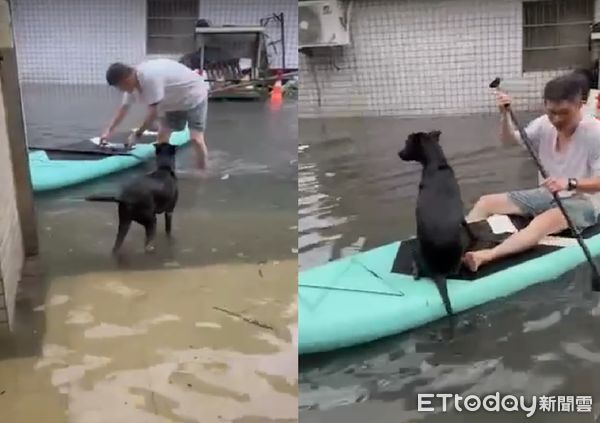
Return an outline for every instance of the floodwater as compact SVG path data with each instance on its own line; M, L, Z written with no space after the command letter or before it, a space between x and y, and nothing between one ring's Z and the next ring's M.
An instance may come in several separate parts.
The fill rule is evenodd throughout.
M124 244L122 258L117 261L109 255L116 233L117 216L115 204L85 202L80 199L92 193L111 193L129 178L152 169L152 163L88 184L36 197L41 249L40 277L27 283L17 307L14 335L0 341L0 422L150 423L177 422L297 422L296 284L297 264L297 133L296 104L290 100L277 110L262 102L232 103L210 102L208 136L210 177L198 180L185 172L194 164L192 147L178 150L180 200L173 217L173 241L168 241L160 218L155 254L143 253L144 229L134 224ZM24 105L29 144L62 145L98 135L120 101L115 92L104 88L40 86L25 86ZM139 108L120 126L125 130L139 123L144 109Z
M440 341L447 322L436 322L418 329L361 346L300 358L300 422L305 423L362 423L370 420L380 423L425 422L540 422L598 422L600 390L600 306L598 295L590 295L589 270L583 266L552 282L534 286L508 298L492 302L461 314L456 337L450 341ZM498 141L499 120L495 115L414 119L373 118L357 119L300 120L299 182L299 263L301 270L414 235L414 207L420 171L418 166L400 161L397 154L408 134L414 131L440 129L442 145L458 177L466 207L470 207L484 193L530 187L536 183L536 171L525 151L518 147L503 148ZM441 393L484 396L495 393L524 395L528 405L532 395L591 395L594 400L593 412L537 412L528 419L522 411L507 413L441 411L441 402L435 402L436 412L417 412L417 393ZM519 115L524 124L532 115Z

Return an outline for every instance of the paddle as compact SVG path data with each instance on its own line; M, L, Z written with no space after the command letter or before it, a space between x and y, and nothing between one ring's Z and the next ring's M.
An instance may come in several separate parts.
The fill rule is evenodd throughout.
M31 150L41 150L50 152L67 153L97 155L105 156L124 155L133 155L132 153L124 151L119 151L108 148L101 150L86 150L71 148L54 147L38 146L27 146Z
M592 274L592 279L591 283L592 287L592 291L600 292L600 273L592 258L591 254L584 242L580 233L573 223L556 191L553 195L555 201L566 220L569 228L577 240L591 268ZM506 105L509 115L517 129L527 149L534 161L540 173L544 179L548 178L549 176L546 170L543 166L536 152L533 148L525 130L519 125L519 124L510 105ZM498 89L502 78L496 78L490 83L489 87L493 89Z

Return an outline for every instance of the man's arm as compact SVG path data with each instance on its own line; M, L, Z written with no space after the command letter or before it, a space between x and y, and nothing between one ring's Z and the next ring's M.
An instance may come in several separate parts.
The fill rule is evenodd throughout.
M135 136L139 138L147 128L149 128L156 118L158 114L158 105L164 97L164 82L162 78L153 77L145 81L144 89L145 91L145 98L149 105L146 115L142 124L135 133Z
M127 114L129 109L129 104L122 104L117 110L109 125L102 136L103 139L109 137L116 127L120 124Z
M592 172L592 176L588 178L572 179L573 184L569 184L569 179L565 178L557 178L551 177L546 179L542 184L552 192L557 192L567 190L571 190L576 192L593 194L600 192L600 145L595 138L591 143L591 147L589 153L589 162L581 166L589 165Z
M518 129L513 121L507 108L511 103L510 97L504 93L498 91L496 94L496 101L501 113L501 121L500 140L503 145L508 146L513 146L517 144L524 145L524 140L522 140ZM541 134L541 130L543 125L544 116L540 116L529 123L524 129L531 143L533 148L537 150Z
M600 192L600 177L593 177L591 178L578 179L577 186L575 191L579 192L588 193L593 193Z
M503 110L501 117L501 124L500 139L502 144L506 146L511 146L519 144L520 138L518 134L518 130L514 124L509 114L506 110Z
M136 136L139 137L143 134L146 129L148 129L155 120L158 114L157 108L157 104L153 104L149 106L143 122L142 125L140 125L136 131Z
M600 143L599 145L596 139L591 143L592 147L590 153L589 161L589 165L592 171L592 177L588 178L584 178L577 180L576 186L575 190L579 192L590 193L595 193L600 192Z

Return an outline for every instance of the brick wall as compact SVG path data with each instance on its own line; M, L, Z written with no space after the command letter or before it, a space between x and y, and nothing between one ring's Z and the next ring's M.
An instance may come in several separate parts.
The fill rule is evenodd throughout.
M329 50L315 49L315 56L309 59L300 53L300 70L299 114L303 117L321 116L442 115L489 112L496 111L488 85L498 75L507 78L525 78L528 82L526 88L515 100L515 109L538 109L541 105L540 95L545 82L560 72L538 72L522 73L522 0L354 0L350 20L352 45L332 54ZM596 3L596 12L600 13L600 6ZM340 2L345 7L349 0Z
M3 187L0 191L0 329L8 325L10 315L12 316L18 284L24 259L23 245L17 208L15 188L6 127L4 104L2 97L2 87L0 84L0 179Z
M21 82L33 82L71 84L105 84L105 71L108 65L116 60L134 64L146 58L146 0L107 0L93 1L71 0L14 0L12 4L15 39L18 51L18 63ZM297 67L297 2L293 0L200 0L200 16L209 19L215 24L259 24L260 19L274 13L284 12L286 23L286 67ZM266 29L272 40L279 39L279 28L271 23ZM279 56L270 48L273 68L280 66Z

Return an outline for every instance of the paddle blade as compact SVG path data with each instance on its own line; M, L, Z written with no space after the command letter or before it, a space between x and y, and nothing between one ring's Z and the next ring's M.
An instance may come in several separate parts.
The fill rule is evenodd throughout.
M533 80L522 78L513 78L503 79L497 76L488 86L493 89L498 89L504 92L510 92L514 93L536 91L536 86Z

